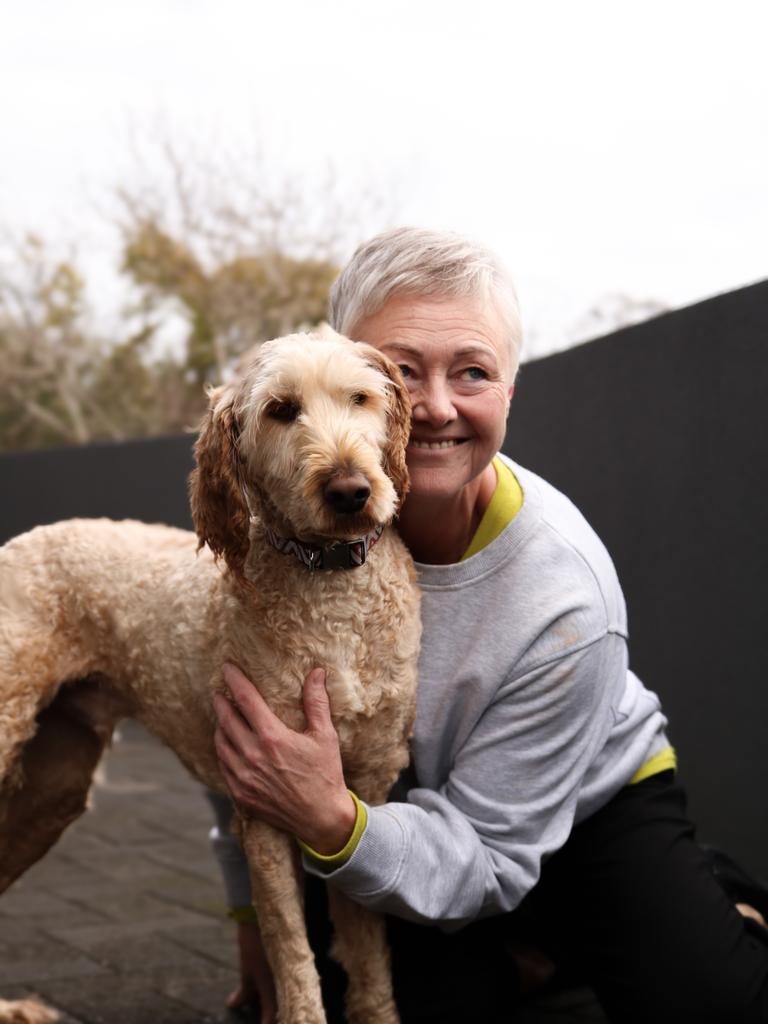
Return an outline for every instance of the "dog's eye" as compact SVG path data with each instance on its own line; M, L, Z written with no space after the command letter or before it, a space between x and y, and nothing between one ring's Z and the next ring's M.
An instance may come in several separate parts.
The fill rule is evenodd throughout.
M268 405L267 410L267 415L271 418L283 422L290 422L295 420L299 414L300 408L296 402L288 401L279 401L275 400Z
M365 404L368 399L368 395L364 393L360 392L353 395L352 400L355 405L361 406Z

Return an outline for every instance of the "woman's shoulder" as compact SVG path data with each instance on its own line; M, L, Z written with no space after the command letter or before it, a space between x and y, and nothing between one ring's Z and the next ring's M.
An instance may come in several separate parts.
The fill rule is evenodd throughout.
M582 513L569 497L543 478L504 457L504 461L512 470L519 482L523 493L523 506L541 523L549 528L553 545L560 545L571 549L588 565L599 571L615 572L612 560L601 539Z
M575 505L564 495L540 477L505 457L504 461L516 477L523 494L522 506L504 530L482 550L461 562L448 565L416 565L423 598L422 611L427 633L433 621L438 630L447 622L471 621L475 630L483 623L504 633L525 636L532 644L554 624L582 642L606 633L626 634L626 611L615 568L602 542Z
M526 521L526 540L517 554L515 571L519 579L525 580L530 592L559 594L557 605L564 603L585 613L593 612L595 629L604 615L606 631L626 633L626 612L624 600L614 564L604 544L575 504L564 494L541 477L505 457L505 461L517 478L523 492L523 506L521 512Z

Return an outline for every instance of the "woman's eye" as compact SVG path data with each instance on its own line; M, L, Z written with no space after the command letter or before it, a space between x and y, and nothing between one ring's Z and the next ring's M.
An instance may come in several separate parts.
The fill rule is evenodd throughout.
M411 376L411 370L409 366L405 364L398 364L398 368L404 378Z
M267 415L271 418L283 422L292 422L299 416L300 408L296 402L286 401L272 401L267 408Z
M472 366L464 370L463 373L471 380L482 380L487 379L488 375L486 371L480 367L476 366Z

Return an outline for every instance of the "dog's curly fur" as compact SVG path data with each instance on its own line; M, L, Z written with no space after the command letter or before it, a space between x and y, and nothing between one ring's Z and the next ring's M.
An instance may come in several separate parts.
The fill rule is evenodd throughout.
M312 572L265 541L265 529L315 543L353 539L391 521L408 485L405 458L409 421L408 399L397 368L374 349L334 336L295 335L264 344L247 362L236 382L214 390L196 447L197 467L191 478L191 504L197 533L131 522L73 520L35 529L0 548L0 892L46 851L85 808L93 770L120 716L131 715L172 748L194 776L213 789L225 791L213 746L212 691L223 687L221 668L226 659L242 667L283 721L297 730L304 726L300 695L304 676L315 665L323 666L349 786L370 803L381 803L407 759L407 742L414 714L419 621L417 588L411 562L395 531L386 529L361 568ZM294 844L289 837L258 821L242 821L240 832L251 870L256 909L276 981L281 1024L318 1024L325 1020L312 954L305 935ZM348 972L348 1019L356 1024L396 1022L382 921L331 890L337 955ZM371 492L362 508L343 508L328 499L329 481L366 479ZM0 1022L13 1020L19 1004L0 1004Z

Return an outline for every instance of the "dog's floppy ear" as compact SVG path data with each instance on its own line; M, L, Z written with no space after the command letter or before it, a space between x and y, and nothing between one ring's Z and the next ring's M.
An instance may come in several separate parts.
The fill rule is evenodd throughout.
M233 405L234 389L226 386L211 391L209 410L201 425L200 432L194 447L197 467L191 474L189 483L192 517L199 540L199 547L207 544L216 557L223 555L228 566L241 577L249 545L249 513L243 493L238 449L239 429Z
M409 488L409 478L406 463L406 450L410 433L411 411L411 402L403 377L395 363L375 348L367 344L359 342L358 347L363 350L365 359L389 378L388 397L388 416L389 422L388 437L383 456L383 468L395 488L401 506Z

